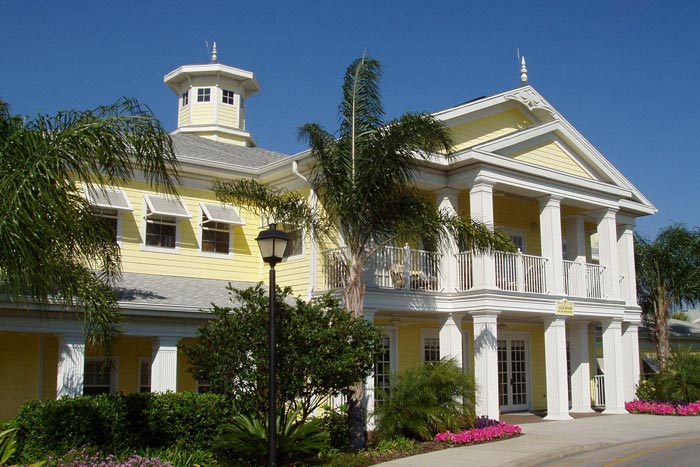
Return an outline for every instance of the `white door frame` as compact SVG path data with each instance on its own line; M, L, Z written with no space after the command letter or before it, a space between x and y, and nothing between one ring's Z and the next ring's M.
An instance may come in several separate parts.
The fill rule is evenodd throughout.
M526 384L526 403L521 405L500 405L500 412L508 412L526 410L531 410L532 406L532 372L531 359L530 332L522 331L513 331L509 332L499 332L497 338L498 341L506 340L508 353L508 360L510 360L510 340L523 340L525 345L525 375L527 379ZM508 371L510 372L511 368L509 366ZM499 392L500 390L500 381L499 383Z

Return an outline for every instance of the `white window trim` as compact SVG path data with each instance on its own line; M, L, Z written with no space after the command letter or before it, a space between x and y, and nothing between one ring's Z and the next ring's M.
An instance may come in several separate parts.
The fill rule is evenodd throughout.
M525 341L526 351L526 357L525 361L527 380L527 389L528 393L527 398L527 404L528 410L532 410L533 406L533 378L531 338L531 333L527 331L509 331L503 332L499 331L496 339L522 339Z
M378 328L384 335L384 336L389 338L389 345L390 357L389 355L390 371L392 373L396 373L398 370L398 335L397 328L393 326L378 326ZM375 377L374 372L377 367L373 367L373 373L371 377L374 379ZM375 394L377 389L375 386Z
M118 357L112 357L113 365L110 371L110 378L109 393L112 394L117 392L118 384ZM85 356L85 363L90 362L101 362L104 360L102 357L92 356ZM85 386L84 381L83 383L83 389Z
M187 89L187 90L181 93L180 96L180 108L184 108L189 106L191 104L190 99L191 98L190 93L190 89ZM183 102L183 96L186 95L187 95L187 102L185 105Z
M522 238L523 240L522 250L520 252L523 254L527 254L528 250L527 241L527 233L525 229L521 228L514 227L508 226L497 226L496 230L502 231L505 234L509 236L517 236Z
M233 107L236 107L237 100L239 95L238 92L228 88L223 88L222 86L221 91L221 103L225 105L229 105ZM232 103L224 102L224 97L225 93L232 93L233 95Z
M149 369L150 370L152 364L152 360L151 357L139 357L138 360L138 373L137 392L142 393L141 388L143 385L141 377L142 377L141 368L141 366L144 362L149 364ZM149 375L150 375L150 371L149 371ZM151 386L152 388L152 384L151 382Z
M103 216L99 210L110 209L116 211L116 218L117 222L116 231L116 241L117 245L121 246L123 238L122 234L123 216L123 210L112 208L107 208L95 206L95 214L101 217L106 217L108 216Z
M133 207L127 195L121 189L111 186L102 186L103 190L121 193L126 204L126 207L118 206L113 206L109 204L96 203L90 191L101 189L97 186L92 188L85 184L82 185L83 192L84 196L93 207L97 209L104 209L115 210L117 213L117 220L116 243L121 247L123 238L122 234L123 218L123 211L133 211Z
M199 105L204 104L211 104L215 101L216 97L216 93L212 90L216 88L215 86L199 86L194 88L195 90L194 95L194 99L191 103ZM209 101L199 101L199 89L210 89L209 97Z
M228 235L229 233L229 242L228 253L222 253L206 251L202 250L204 233L204 219L205 215L204 208L201 208L199 215L199 230L198 228L199 235L198 242L199 240L198 252L200 256L207 257L225 259L233 258L234 244L234 238L233 225L239 225L226 222L222 222L218 220L214 220L214 222L223 223L227 224L229 228Z
M439 328L420 328L420 339L421 337L420 343L421 363L425 365L425 340L428 338L435 338L439 340Z
M141 250L161 253L176 254L180 254L181 232L181 219L191 218L190 214L181 198L178 199L186 212L186 215L175 214L171 213L162 213L155 210L150 201L149 194L145 194L143 198L143 208L142 225L143 239L141 245ZM155 215L166 217L171 217L175 219L175 226L176 230L175 239L175 248L159 247L146 245L147 228L149 215Z

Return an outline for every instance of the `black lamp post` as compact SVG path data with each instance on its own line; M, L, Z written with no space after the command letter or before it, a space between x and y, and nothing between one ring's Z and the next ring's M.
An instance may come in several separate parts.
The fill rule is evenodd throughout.
M268 229L259 233L256 239L260 250L263 261L270 265L269 282L270 313L269 320L269 391L268 434L268 463L269 467L275 467L277 458L276 445L276 327L275 308L276 290L275 265L282 260L289 239L285 232L276 229L276 223L270 223Z

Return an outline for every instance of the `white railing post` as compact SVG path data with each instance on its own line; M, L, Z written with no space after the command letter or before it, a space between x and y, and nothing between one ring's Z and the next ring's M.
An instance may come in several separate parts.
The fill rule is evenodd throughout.
M410 247L408 243L406 243L403 249L403 256L404 274L405 288L409 291L411 288L411 273L413 266L411 263L411 251Z
M515 271L515 275L517 287L517 291L522 292L526 291L525 287L524 266L524 258L521 251L519 249L517 256L514 256L516 269Z

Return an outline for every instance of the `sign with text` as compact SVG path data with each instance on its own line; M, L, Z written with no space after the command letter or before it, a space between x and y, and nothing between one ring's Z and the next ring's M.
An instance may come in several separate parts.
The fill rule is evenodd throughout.
M574 304L565 299L556 303L556 314L560 315L573 316L574 314Z

